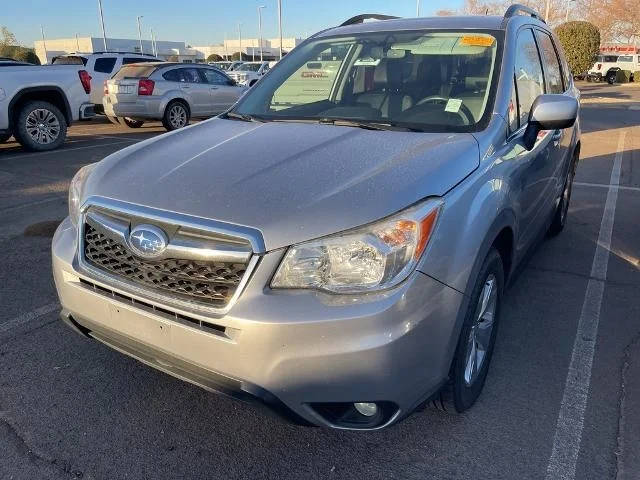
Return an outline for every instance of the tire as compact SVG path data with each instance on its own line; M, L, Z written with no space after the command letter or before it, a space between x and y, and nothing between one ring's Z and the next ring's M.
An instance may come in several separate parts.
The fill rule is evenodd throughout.
M167 105L162 121L163 125L167 131L172 131L188 125L190 116L188 107L183 101L172 101Z
M592 77L591 76L587 76L586 79L586 80L588 83L592 83L593 81Z
M10 134L0 134L0 144L5 143L12 135Z
M562 232L565 226L568 215L568 210L571 198L573 181L574 180L577 163L577 157L574 155L568 170L563 189L563 192L552 222L549 228L548 232L550 236L555 236Z
M608 84L612 85L615 84L616 78L616 73L614 72L608 72L606 76L606 80Z
M120 123L118 117L116 117L105 115L110 122L115 125L120 125Z
M67 129L66 121L63 115L59 109L51 103L43 101L31 101L22 106L18 114L16 125L14 129L14 135L17 141L26 149L32 151L46 151L56 149L65 141Z
M502 260L497 250L492 247L484 260L474 286L461 331L453 361L451 367L448 380L433 403L436 408L451 413L462 413L471 407L479 397L485 382L493 352L500 316L504 284L504 272ZM480 369L469 369L469 353L475 351L475 365L477 366L481 344L484 344L484 354L480 362ZM483 312L481 298L490 291L485 310ZM472 339L476 350L471 350Z
M118 121L120 125L126 126L130 128L140 128L144 123L145 122L141 120L137 120L127 117L118 117Z

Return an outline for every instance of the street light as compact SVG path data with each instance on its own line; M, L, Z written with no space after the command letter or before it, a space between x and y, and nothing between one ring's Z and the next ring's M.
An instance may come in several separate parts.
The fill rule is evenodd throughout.
M263 56L262 37L262 22L261 9L263 9L267 7L263 5L257 7L259 23L259 37L260 55L260 59L261 63L263 60Z
M142 41L141 28L141 24L140 19L144 17L142 16L137 16L137 22L139 37L140 50L141 54L144 54Z
M568 22L569 16L569 5L571 1L575 1L573 0L567 0L566 5L566 12L565 23Z
M420 17L420 0L417 0L416 11L416 16L419 17Z
M99 13L103 37L104 47L105 52L108 51L106 36L104 22L102 6L102 1L98 0Z
M239 60L242 61L242 42L241 27L242 23L240 21L238 24L239 43Z
M279 52L280 59L281 61L283 55L282 40L282 7L281 0L278 0L278 8L279 30L279 39L280 37Z

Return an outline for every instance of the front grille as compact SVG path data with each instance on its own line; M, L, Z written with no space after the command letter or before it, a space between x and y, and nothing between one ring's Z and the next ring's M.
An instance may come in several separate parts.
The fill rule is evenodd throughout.
M181 299L194 300L215 307L223 307L228 304L240 284L247 267L244 263L214 262L186 259L171 258L154 261L135 257L124 244L107 235L88 223L84 224L84 253L86 261L91 265L134 283L157 290L165 291Z

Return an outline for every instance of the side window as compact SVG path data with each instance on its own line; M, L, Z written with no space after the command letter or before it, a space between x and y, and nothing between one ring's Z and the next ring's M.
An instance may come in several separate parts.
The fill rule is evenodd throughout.
M180 70L182 69L174 69L167 71L162 75L165 80L175 82L179 82L181 81L181 77Z
M181 75L182 77L180 81L188 83L203 83L201 79L197 68L181 68Z
M535 99L544 92L544 86L542 70L536 44L531 30L527 29L519 32L516 49L515 72L519 114L519 124L522 125L527 122L529 113L532 105Z
M518 105L517 101L517 97L515 83L515 77L514 82L512 86L511 96L508 108L508 116L509 132L512 133L518 130L519 126Z
M551 38L548 34L538 31L537 35L544 61L544 67L546 83L546 93L557 94L564 92L561 70L559 60Z
M201 69L202 74L203 73L206 83L210 84L223 85L229 85L229 80L225 76L216 71L212 69Z
M98 58L95 60L94 69L96 72L107 73L111 73L115 65L116 61L116 57L112 57L108 58Z

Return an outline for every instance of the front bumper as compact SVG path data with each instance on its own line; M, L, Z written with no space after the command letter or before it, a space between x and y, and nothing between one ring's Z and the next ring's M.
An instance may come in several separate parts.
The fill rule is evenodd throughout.
M246 400L256 399L303 422L345 429L315 405L361 402L383 402L394 407L391 413L377 428L384 427L407 415L438 390L447 376L458 333L457 317L463 303L463 295L417 271L400 286L390 291L368 296L341 296L309 291L274 291L267 287L272 274L283 255L282 251L265 253L237 303L227 315L202 317L189 311L190 318L220 325L221 331L206 331L172 319L167 308L100 282L79 271L76 256L76 231L67 217L57 230L52 244L53 272L65 319L78 330L163 371L208 389ZM183 314L172 306L171 312Z

